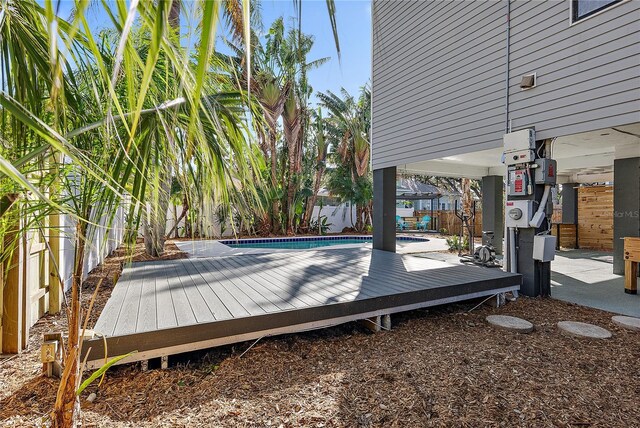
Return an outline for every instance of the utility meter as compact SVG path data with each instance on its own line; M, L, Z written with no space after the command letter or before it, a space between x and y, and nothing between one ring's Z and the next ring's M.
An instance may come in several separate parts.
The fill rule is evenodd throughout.
M507 201L505 208L506 217L505 215L506 226L509 227L526 228L530 227L529 223L532 217L534 211L533 208L533 200L519 200L517 201Z

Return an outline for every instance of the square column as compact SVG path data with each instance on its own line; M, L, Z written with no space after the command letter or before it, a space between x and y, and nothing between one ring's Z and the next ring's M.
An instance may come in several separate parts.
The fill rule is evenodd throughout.
M504 207L504 189L503 176L486 176L482 178L482 227L483 231L494 231L493 245L497 254L503 254L504 222L504 217L503 213ZM483 245L488 241L483 235Z
M387 167L389 168L375 169L373 174L373 248L391 252L396 252L396 167Z
M614 241L613 245L614 249L613 272L615 274L624 275L624 242L622 238L627 237L640 237L640 157L634 157L636 158L614 159L614 212L613 227Z
M562 224L578 224L578 189L579 185L576 183L564 183L562 186L562 199L561 203L562 207Z

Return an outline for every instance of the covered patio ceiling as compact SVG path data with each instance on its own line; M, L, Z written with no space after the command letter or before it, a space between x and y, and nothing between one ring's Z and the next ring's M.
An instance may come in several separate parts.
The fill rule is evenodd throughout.
M628 125L571 135L557 138L553 148L553 156L558 162L558 183L574 182L581 183L604 182L613 181L613 170L614 158L640 157L640 123ZM438 159L426 160L398 166L398 170L412 173L448 177L461 177L478 179L484 176L493 175L503 175L505 171L504 166L501 162L502 154L502 146L493 149L450 156Z

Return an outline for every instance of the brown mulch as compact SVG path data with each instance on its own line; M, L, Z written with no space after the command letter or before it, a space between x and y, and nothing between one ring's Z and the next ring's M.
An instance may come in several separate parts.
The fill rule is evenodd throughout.
M611 314L551 299L520 299L499 310L485 305L467 313L474 303L455 305L394 315L392 331L373 334L354 323L318 331L263 339L256 344L244 343L169 358L172 366L167 370L154 369L143 373L137 365L112 367L102 387L92 386L82 395L83 426L206 426L413 427L422 426L625 427L640 426L640 334L624 330L611 323ZM57 381L41 377L36 346L18 357L0 364L0 425L15 426L37 425L40 417L50 411ZM559 320L578 320L596 324L613 331L613 338L601 341L582 340L562 335L555 326ZM524 317L535 324L535 332L525 336L490 328L484 318L493 312ZM44 331L40 325L54 322L56 317L46 317L33 331ZM90 391L99 394L94 404L85 401Z

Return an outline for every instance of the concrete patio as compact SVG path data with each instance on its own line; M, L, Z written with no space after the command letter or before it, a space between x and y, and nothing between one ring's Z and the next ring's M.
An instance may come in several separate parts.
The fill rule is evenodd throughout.
M614 313L636 317L640 317L640 295L624 294L624 276L612 274L613 256L611 252L607 252L587 250L561 250L556 253L556 257L551 265L552 271L551 294L553 298L607 311ZM448 262L454 264L459 264L459 259L455 253L434 252L422 253L418 256Z

